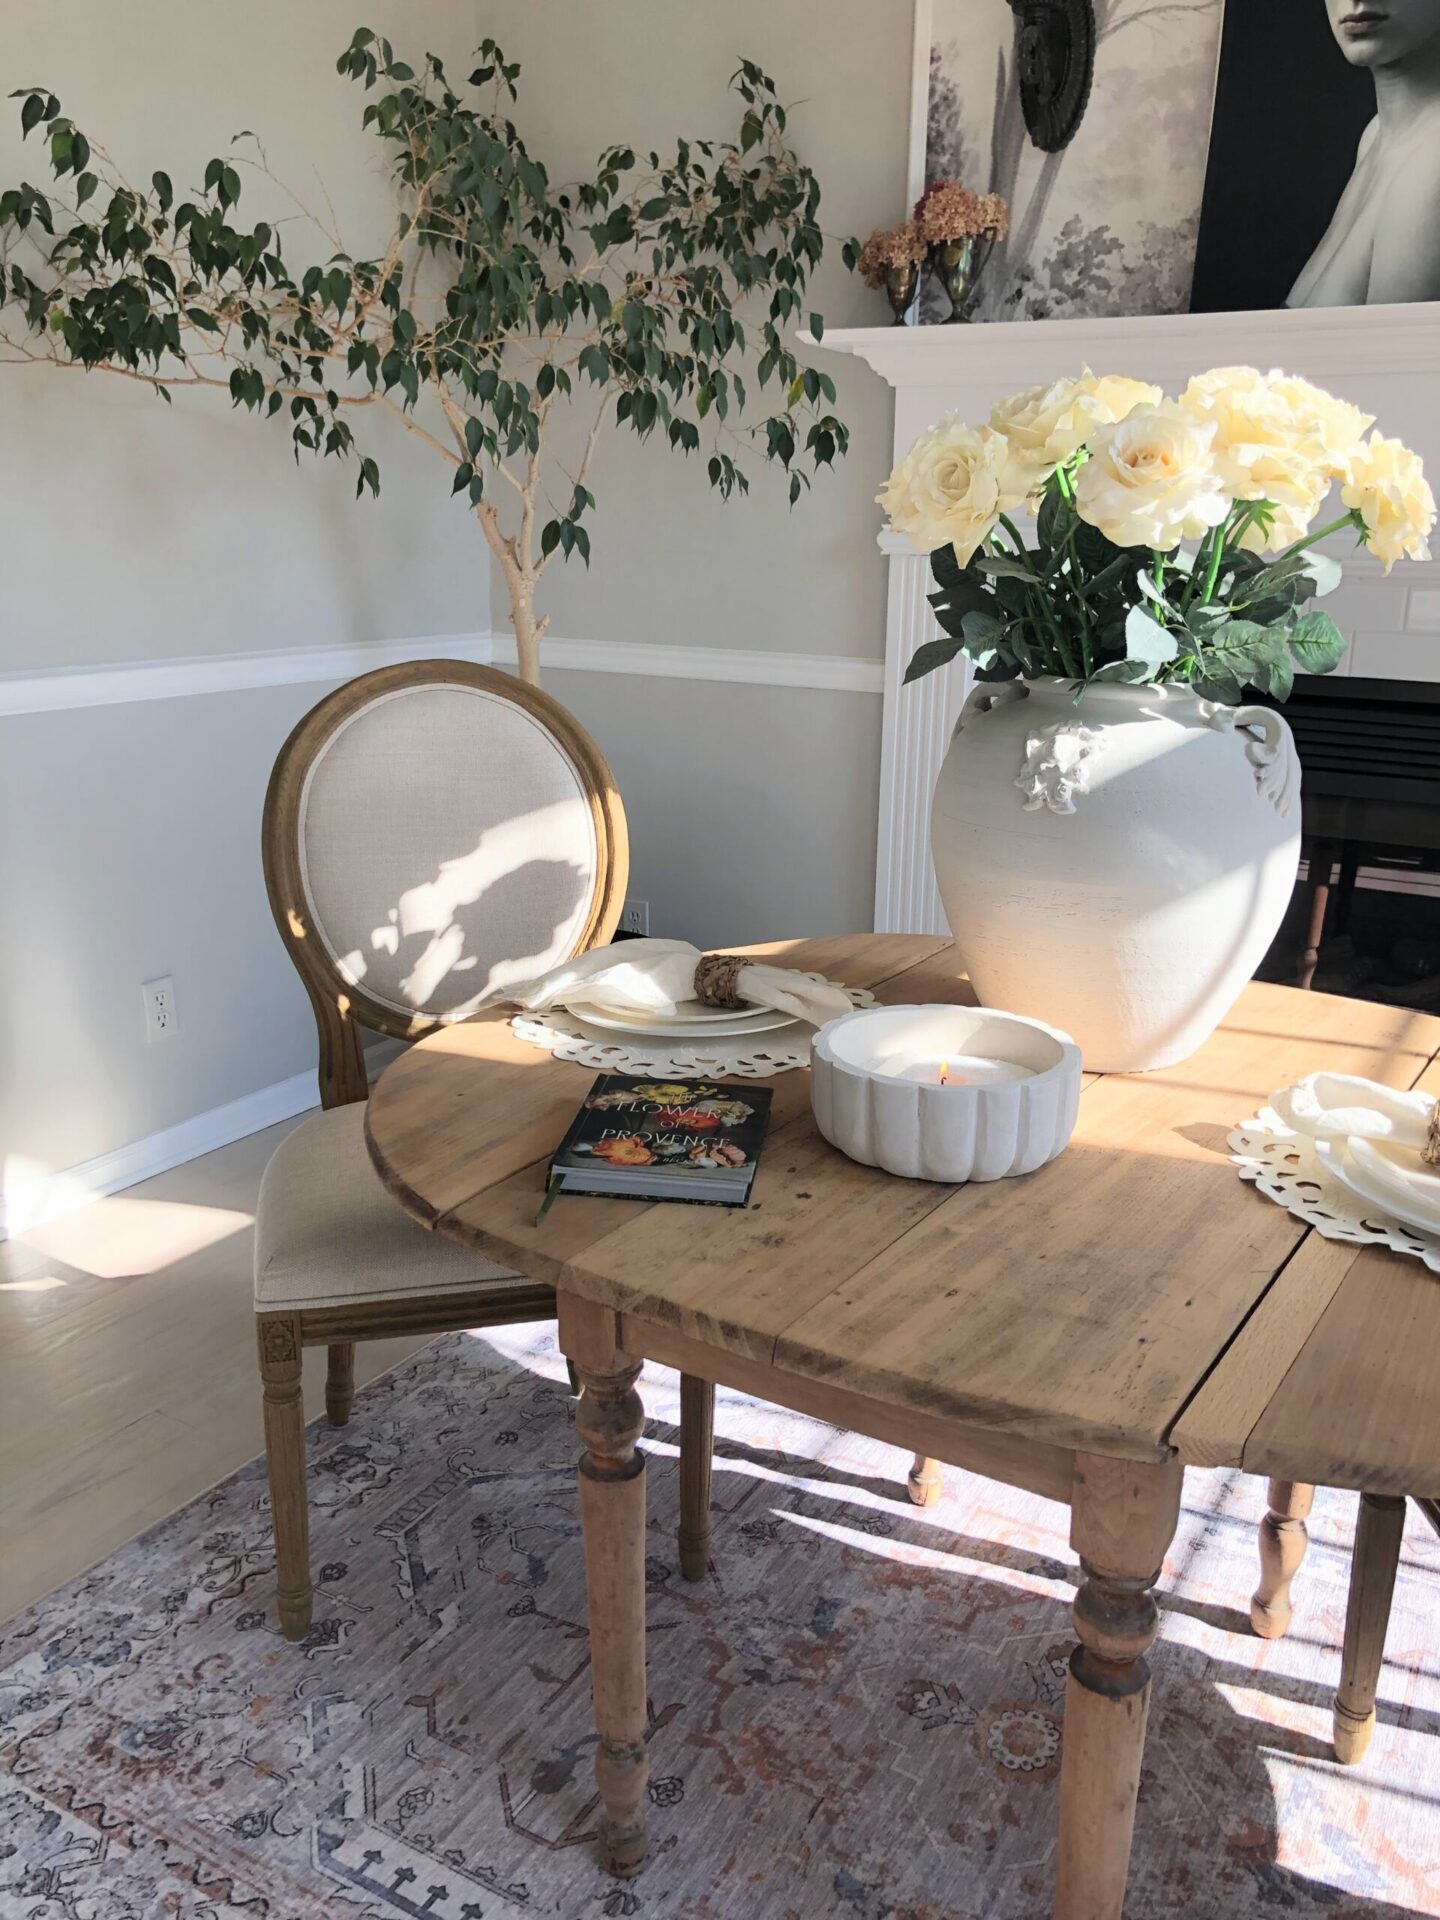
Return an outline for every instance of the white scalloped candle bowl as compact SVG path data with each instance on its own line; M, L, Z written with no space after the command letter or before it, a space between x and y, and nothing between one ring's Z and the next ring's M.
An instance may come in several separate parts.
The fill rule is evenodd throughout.
M1076 1121L1082 1069L1080 1052L1066 1034L1037 1020L986 1009L940 1004L865 1008L831 1021L818 1030L812 1046L812 1105L820 1134L850 1158L898 1175L947 1183L987 1181L1032 1172L1061 1153ZM951 1078L940 1082L941 1063L947 1063Z

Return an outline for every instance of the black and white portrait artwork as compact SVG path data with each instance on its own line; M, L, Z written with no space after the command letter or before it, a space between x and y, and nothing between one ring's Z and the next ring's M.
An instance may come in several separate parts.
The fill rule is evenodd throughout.
M1094 70L1088 105L1068 146L1046 153L1033 145L1024 122L1016 66L1016 14L1008 0L932 0L925 179L955 178L978 192L997 191L1010 203L1010 233L990 259L970 316L977 320L1033 319L1166 313L1188 309L1205 177L1222 21L1222 0L1095 0ZM1288 9L1302 0L1249 0L1249 5Z
M978 192L999 191L1010 204L1010 236L995 250L970 312L975 321L1363 305L1440 300L1440 0L1094 0L1094 72L1088 103L1069 144L1045 153L1030 138L1021 107L1016 22L1027 10L1009 0L931 0L925 179L956 178ZM1063 0L1028 0L1031 15L1046 3L1068 12Z
M1440 299L1440 0L1286 0L1283 6L1231 3L1226 16L1192 304L1199 310L1347 306Z

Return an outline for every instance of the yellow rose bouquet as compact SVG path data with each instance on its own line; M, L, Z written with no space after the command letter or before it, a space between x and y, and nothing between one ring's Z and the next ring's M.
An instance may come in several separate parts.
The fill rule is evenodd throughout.
M978 428L949 415L919 437L878 496L893 526L930 554L936 590L929 596L944 636L917 649L905 677L911 681L966 652L980 680L1051 677L1129 683L1182 682L1209 699L1236 705L1248 686L1283 701L1297 672L1328 673L1340 662L1346 642L1331 618L1308 605L1340 582L1340 566L1314 544L1347 527L1390 568L1400 558L1426 559L1437 506L1418 457L1399 442L1371 432L1373 417L1300 378L1228 367L1198 375L1176 399L1136 379L1088 374L1011 396ZM1321 511L1336 486L1344 512L1325 521ZM1025 538L1012 515L1034 513L1034 538Z

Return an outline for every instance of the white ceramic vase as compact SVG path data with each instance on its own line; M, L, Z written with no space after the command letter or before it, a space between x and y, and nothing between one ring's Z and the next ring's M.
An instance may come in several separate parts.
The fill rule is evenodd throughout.
M1164 1067L1196 1051L1232 1006L1274 937L1292 895L1300 847L1300 771L1290 730L1268 707L1218 705L1177 687L1091 685L1077 702L1070 682L1043 680L977 686L965 704L937 783L932 818L932 848L939 889L963 961L982 1004L1043 1020L1073 1035L1090 1070L1125 1071Z

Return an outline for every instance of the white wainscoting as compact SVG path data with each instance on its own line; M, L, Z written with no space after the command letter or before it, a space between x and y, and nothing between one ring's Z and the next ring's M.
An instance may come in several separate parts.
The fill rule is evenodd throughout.
M1424 456L1433 474L1440 466L1440 307L1418 306L827 330L820 348L861 357L895 389L894 455L900 458L921 431L949 410L982 423L997 397L1089 368L1151 380L1174 392L1196 371L1224 364L1277 365L1328 385L1375 414L1381 430L1403 438ZM891 562L884 655L881 779L875 906L876 931L944 934L948 929L933 880L928 843L929 800L969 682L963 661L905 687L902 675L916 647L938 633L927 601L929 561L887 530L879 538ZM1388 577L1369 554L1354 554L1347 545L1333 549L1346 567L1345 583L1327 603L1352 644L1342 671L1379 678L1440 681L1440 563L1399 565Z

